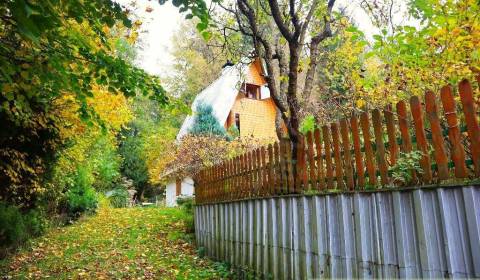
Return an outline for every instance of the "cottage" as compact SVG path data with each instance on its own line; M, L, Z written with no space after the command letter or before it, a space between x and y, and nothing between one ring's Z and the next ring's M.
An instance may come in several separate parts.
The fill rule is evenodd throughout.
M220 77L196 96L192 106L192 112L195 113L196 106L201 103L211 104L214 115L221 124L227 129L233 125L237 127L241 137L253 137L265 140L278 140L275 127L276 107L270 95L265 78L266 74L260 60L258 59L248 64L241 64L235 65L227 63L222 70ZM167 206L175 206L177 196L192 196L194 193L194 183L192 178L174 178L166 185L166 202ZM177 140L179 140L188 133L194 122L194 115L187 116L177 136Z

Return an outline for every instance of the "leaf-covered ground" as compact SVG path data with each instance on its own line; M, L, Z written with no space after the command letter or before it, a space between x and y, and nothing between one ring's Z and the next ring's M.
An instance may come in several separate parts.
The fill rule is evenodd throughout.
M135 208L123 209L101 208L97 214L86 218L70 226L54 229L42 237L35 239L24 249L7 259L0 262L0 278L7 276L6 279L37 279L41 278L60 279L204 279L220 279L225 271L222 266L197 256L194 248L191 243L185 241L186 237L184 233L183 214L180 209L150 208Z

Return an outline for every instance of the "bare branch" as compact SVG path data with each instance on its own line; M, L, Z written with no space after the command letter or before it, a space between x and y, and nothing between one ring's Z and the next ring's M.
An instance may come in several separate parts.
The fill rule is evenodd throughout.
M275 22L277 25L281 33L285 38L285 39L290 42L294 40L293 35L284 21L279 8L277 0L268 0L269 2L271 12Z

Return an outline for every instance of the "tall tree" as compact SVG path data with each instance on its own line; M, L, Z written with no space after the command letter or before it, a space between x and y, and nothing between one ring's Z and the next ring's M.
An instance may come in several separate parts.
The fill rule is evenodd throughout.
M277 107L279 115L287 127L289 137L295 150L300 136L299 131L301 102L308 99L314 86L315 74L320 54L319 49L319 43L332 36L333 8L335 0L325 1L321 0L305 1L262 0L258 1L242 0L237 0L233 6L220 5L234 16L236 20L236 26L226 27L231 30L239 31L245 36L251 38L254 48L254 54L264 60L268 74L266 78L271 95ZM299 73L304 71L304 67L306 70L302 78Z

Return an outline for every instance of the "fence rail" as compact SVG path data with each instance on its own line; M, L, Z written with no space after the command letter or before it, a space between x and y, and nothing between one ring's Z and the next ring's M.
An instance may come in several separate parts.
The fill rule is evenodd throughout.
M476 97L469 80L463 80L458 85L458 97L454 92L453 88L448 85L442 88L438 96L429 90L424 96L423 100L417 96L410 97L409 104L404 101L397 102L394 110L390 105L381 111L377 109L349 117L314 130L301 137L297 147L296 157L292 156L292 145L289 140L284 140L256 149L212 167L204 169L196 176L196 203L211 203L249 198L310 192L337 191L349 191L381 188L387 186L394 187L403 185L393 178L391 168L397 164L402 155L415 151L420 151L419 163L422 170L410 170L411 177L410 184L430 184L443 182L449 180L476 178L480 177L480 129L476 108ZM480 76L476 79L480 84Z

